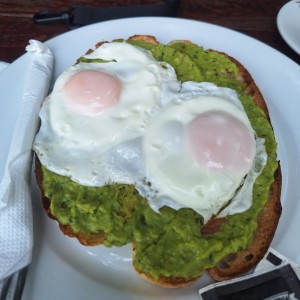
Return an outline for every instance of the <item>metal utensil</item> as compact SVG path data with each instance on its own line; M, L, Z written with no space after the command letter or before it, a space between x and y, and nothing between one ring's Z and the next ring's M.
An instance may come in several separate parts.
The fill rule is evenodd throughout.
M85 25L108 20L130 17L147 16L167 16L172 17L176 16L177 11L180 0L165 0L161 3L149 4L132 5L108 7L92 7L81 5L74 5L70 7L68 11L60 12L39 12L34 15L33 21L38 24L43 24L66 23L72 29Z
M17 300L21 299L25 283L27 272L27 267L24 268L6 278L2 281L2 289L0 292L0 300L5 300L10 299Z

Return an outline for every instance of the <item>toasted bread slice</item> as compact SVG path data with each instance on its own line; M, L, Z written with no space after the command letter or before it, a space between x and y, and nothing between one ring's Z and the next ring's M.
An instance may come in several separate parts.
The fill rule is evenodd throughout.
M240 275L248 271L252 268L259 262L266 252L273 238L281 213L280 195L281 191L281 174L279 166L275 175L274 181L269 192L269 199L264 207L259 214L257 221L257 228L254 234L251 244L245 249L237 253L233 253L227 256L214 267L208 270L211 277L215 280L226 280ZM244 93L252 97L256 105L260 107L264 112L268 120L270 120L268 110L266 104L260 91L249 73L244 66L233 58L224 53L216 52L225 56L238 66L239 72L237 79L245 84ZM135 251L137 246L133 241L133 265L140 276L155 284L165 287L173 288L189 286L199 278L168 277L162 276L157 280L142 270L138 270L135 266ZM76 238L84 245L98 245L103 243L107 235L103 232L93 235L75 233L70 226L60 224L60 228L64 234ZM50 206L50 200L45 195L43 187L43 174L40 162L36 156L36 161L35 170L38 184L41 191L43 206L49 217L56 219L51 213ZM202 235L209 235L221 230L224 219L220 218L214 218L205 225L202 229ZM136 35L128 39L131 41L140 41L150 44L159 44L155 37L144 35ZM188 44L190 41L180 41ZM98 48L103 42L96 45Z

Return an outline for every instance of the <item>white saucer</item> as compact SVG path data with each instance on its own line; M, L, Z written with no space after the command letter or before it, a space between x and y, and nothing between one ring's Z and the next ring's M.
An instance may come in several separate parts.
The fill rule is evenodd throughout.
M293 0L286 3L280 10L277 16L277 26L280 34L285 41L296 53L300 54L300 0Z

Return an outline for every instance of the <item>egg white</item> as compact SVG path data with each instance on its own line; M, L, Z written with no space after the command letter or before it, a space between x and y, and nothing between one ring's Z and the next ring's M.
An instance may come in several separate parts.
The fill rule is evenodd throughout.
M235 91L228 88L222 88L210 83L178 82L173 68L169 64L157 62L148 51L125 43L116 42L104 44L84 58L91 59L100 59L108 62L103 63L95 62L79 63L67 69L57 80L53 90L44 103L40 113L41 126L34 142L33 147L43 165L48 169L83 185L100 187L112 183L134 184L141 195L147 198L151 207L156 211L165 205L174 208L189 207L201 214L206 221L227 205L222 215L233 214L248 209L252 202L252 186L265 165L266 155L263 139L256 139L256 155L251 169L245 179L245 173L208 173L202 168L192 162L188 154L183 151L184 129L187 124L195 115L215 110L228 113L242 123L254 134L251 124ZM119 104L99 114L89 116L73 108L67 100L64 91L64 85L72 75L83 70L97 70L114 76L121 82L122 88ZM238 193L235 192L242 185Z

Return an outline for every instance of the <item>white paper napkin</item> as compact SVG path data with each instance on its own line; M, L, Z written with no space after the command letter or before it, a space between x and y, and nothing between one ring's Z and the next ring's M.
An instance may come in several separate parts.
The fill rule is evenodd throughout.
M43 100L48 92L53 66L54 59L50 50L46 45L35 40L30 40L26 49L30 58L30 66L26 84L25 83L23 98L21 102L20 110L14 130L8 155L3 178L0 185L0 281L4 278L12 274L30 263L33 244L31 194L30 186L32 159L33 155L32 150L32 144L38 125L38 114Z

